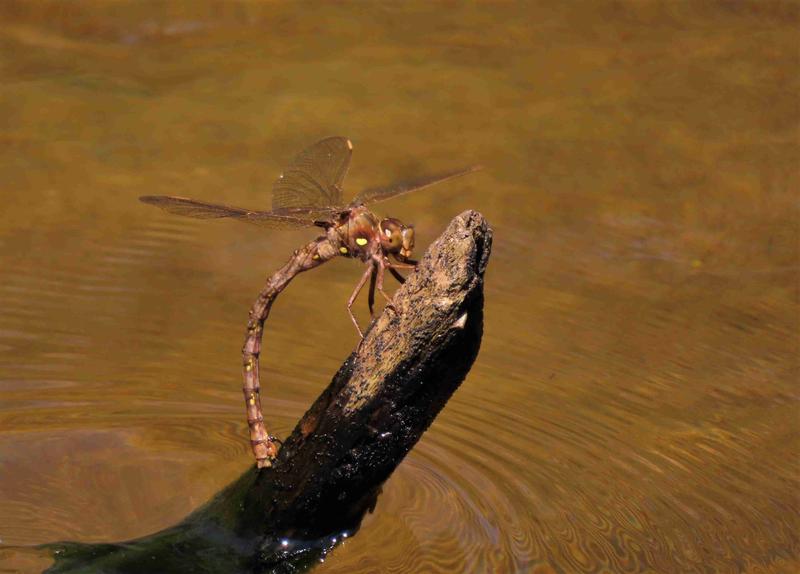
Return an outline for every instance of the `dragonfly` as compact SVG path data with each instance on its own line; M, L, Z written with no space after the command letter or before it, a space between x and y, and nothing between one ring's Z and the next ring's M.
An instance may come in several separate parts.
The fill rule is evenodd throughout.
M347 302L347 311L361 339L365 336L352 310L355 299L369 280L368 304L370 315L374 317L375 289L385 298L388 307L392 308L391 299L384 290L384 275L387 270L400 283L406 281L397 269L413 269L418 263L411 258L414 247L414 227L392 217L378 217L369 209L369 205L435 185L480 170L481 166L473 165L386 186L363 189L348 204L343 201L343 183L349 169L353 147L349 139L341 135L320 140L298 154L273 184L272 207L267 211L253 210L176 196L150 195L140 197L141 201L177 215L200 219L230 219L273 229L312 227L322 228L324 234L294 252L286 264L270 276L250 311L245 342L243 349L244 390L252 448L259 468L270 466L277 452L273 438L266 431L261 410L258 365L264 323L275 299L295 276L337 257L356 259L364 263L365 269Z

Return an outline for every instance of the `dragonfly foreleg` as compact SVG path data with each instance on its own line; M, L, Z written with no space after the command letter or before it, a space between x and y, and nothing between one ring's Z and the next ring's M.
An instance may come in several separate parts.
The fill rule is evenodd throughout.
M397 279L400 284L404 284L406 280L396 269L415 269L418 264L418 261L410 259L405 259L401 262L393 262L387 259L385 261L385 265L393 276Z
M394 268L414 269L418 266L418 261L410 259L406 259L401 262L389 262L388 265Z
M363 334L351 309L354 302L367 280L374 271L374 263L370 261L356 287L352 293L347 303L347 309L351 319L361 338L363 339Z

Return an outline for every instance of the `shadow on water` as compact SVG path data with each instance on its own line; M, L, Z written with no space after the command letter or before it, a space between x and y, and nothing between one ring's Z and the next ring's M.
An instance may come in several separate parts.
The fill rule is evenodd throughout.
M285 574L307 571L324 561L329 552L342 541L353 535L360 525L364 510L356 521L349 520L338 534L307 540L291 539L274 532L265 534L263 506L255 503L249 498L270 471L253 469L248 471L179 524L149 536L127 542L108 544L58 543L39 545L38 549L50 551L56 563L44 572L50 574L73 573L99 573L138 574L150 571L155 567L162 573L242 573ZM271 493L269 489L259 495L269 497Z

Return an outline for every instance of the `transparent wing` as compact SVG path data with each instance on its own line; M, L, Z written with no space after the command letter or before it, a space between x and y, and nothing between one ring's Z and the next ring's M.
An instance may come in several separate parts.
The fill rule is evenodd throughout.
M342 183L348 170L352 153L352 144L347 138L338 136L324 139L314 144L299 154L275 182L273 186L272 213L291 213L297 209L325 208L332 206L342 206Z
M369 204L389 199L404 194L415 191L452 179L480 170L482 166L477 165L443 173L435 174L411 181L398 183L387 187L369 188L364 190L357 195L352 202L351 205Z
M293 214L253 211L235 207L216 204L180 197L168 196L143 196L139 198L144 203L156 206L172 214L201 219L231 218L266 227L279 228L307 227L315 224L315 218L308 214L297 213Z

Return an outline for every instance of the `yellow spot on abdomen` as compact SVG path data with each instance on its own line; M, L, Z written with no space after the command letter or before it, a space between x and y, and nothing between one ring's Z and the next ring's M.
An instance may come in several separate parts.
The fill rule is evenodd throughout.
M345 254L349 253L347 247L343 246L342 245L339 249L340 253Z
M356 238L356 244L360 246L364 246L367 245L368 241L366 238L360 237L358 238Z
M318 260L320 259L320 255L318 254L314 254L312 257L313 260Z

